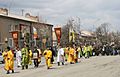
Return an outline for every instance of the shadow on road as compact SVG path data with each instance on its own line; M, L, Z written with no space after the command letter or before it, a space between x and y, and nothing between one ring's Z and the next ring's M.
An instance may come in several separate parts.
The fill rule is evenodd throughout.
M52 69L57 69L59 68L51 67L53 68L49 68Z
M20 73L20 71L16 71L12 74L16 73Z

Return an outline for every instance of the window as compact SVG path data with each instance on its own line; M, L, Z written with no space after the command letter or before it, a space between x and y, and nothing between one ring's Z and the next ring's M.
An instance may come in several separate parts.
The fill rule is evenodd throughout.
M15 30L18 30L18 28L19 30L18 25L13 26L15 27Z
M18 25L10 25L10 31L15 31L19 29Z
M10 25L10 31L13 31L13 27L14 29L13 25Z
M30 26L24 25L25 24L20 24L20 26L21 38L24 38L25 34L28 33L30 34Z
M13 47L13 38L9 38L8 43L9 46L12 47Z

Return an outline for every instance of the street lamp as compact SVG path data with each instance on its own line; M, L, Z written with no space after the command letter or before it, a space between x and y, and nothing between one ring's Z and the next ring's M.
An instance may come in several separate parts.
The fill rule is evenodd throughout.
M6 38L4 39L5 43L4 42L4 47L5 49L8 45L8 38Z
M5 43L8 43L8 39L6 37L5 39Z

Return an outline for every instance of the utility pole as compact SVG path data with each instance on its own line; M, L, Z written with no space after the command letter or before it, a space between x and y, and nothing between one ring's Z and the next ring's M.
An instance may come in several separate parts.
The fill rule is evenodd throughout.
M11 0L10 4L8 6L9 12L8 15L10 13L13 2L13 0Z
M24 16L24 9L22 9L21 12L22 12L22 16Z

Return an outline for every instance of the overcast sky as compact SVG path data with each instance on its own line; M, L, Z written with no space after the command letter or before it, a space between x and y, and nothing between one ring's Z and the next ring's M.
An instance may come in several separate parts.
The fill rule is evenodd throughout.
M93 25L95 25L99 26L100 23L107 22L111 24L111 30L119 30L120 26L120 0L0 0L0 7L5 7L10 8L11 12L13 12L17 14L22 14L21 10L24 9L25 14L27 12L28 12L34 15L38 15L44 19L49 23L50 23L54 25L64 25L69 18L71 18L80 17L81 21L81 27L84 29L93 29Z

